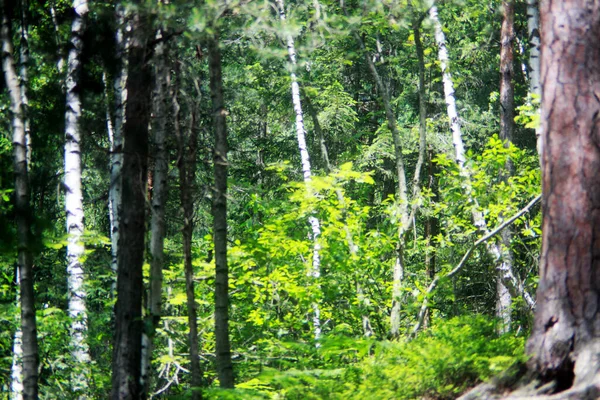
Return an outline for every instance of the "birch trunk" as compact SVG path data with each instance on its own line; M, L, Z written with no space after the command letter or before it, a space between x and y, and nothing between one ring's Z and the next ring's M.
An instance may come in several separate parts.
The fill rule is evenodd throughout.
M527 21L529 52L529 91L530 95L535 95L541 102L540 63L540 35L539 22L540 18L539 9L539 0L527 0ZM541 156L543 149L543 145L541 133L541 127L536 128L537 148L541 160Z
M21 99L25 133L25 137L27 150L27 161L28 165L31 165L31 156L32 150L30 130L29 110L28 89L29 83L28 76L29 52L28 18L27 17L28 4L27 0L21 0L21 6L20 49L20 62L19 60L20 68L19 76L20 80Z
M127 51L128 53L129 40L127 35L128 25L125 8L121 5L117 5L116 14L118 26L116 36L116 58L119 65L113 84L115 103L114 123L111 123L110 112L107 111L107 119L109 139L111 148L110 161L109 210L111 236L111 268L116 278L118 270L118 250L120 221L118 216L121 208L122 189L121 172L123 165L123 126L126 120L126 115L128 64ZM111 289L113 296L116 292L116 279Z
M79 83L82 65L80 60L83 47L83 36L88 8L87 0L76 0L73 4L74 17L71 32L71 44L68 56L66 84L65 139L65 153L64 157L65 167L65 205L68 240L67 244L68 304L69 315L72 320L71 331L71 354L76 365L72 373L72 390L80 395L88 388L90 354L86 341L87 329L86 291L84 287L84 274L81 259L84 254L84 246L82 242L82 236L84 232L84 222L83 199L81 184L81 141L80 122L81 112L80 87Z
M311 194L310 184L312 177L310 159L306 143L306 133L300 96L300 91L295 72L297 64L294 40L291 35L287 35L286 39L288 52L291 68L290 77L291 83L292 99L295 115L295 122L298 145L301 157L303 177L308 193ZM309 275L318 283L321 272L321 267L320 254L321 246L319 240L321 232L320 226L320 222L315 216L310 216L308 219L311 229L311 239L313 242L313 253L312 268ZM317 303L313 301L313 316L312 321L315 340L318 344L321 334L320 309ZM280 18L282 22L286 21L284 0L277 0L277 4Z
M188 314L189 336L189 350L192 396L192 400L200 400L202 396L201 388L202 384L202 373L200 365L200 353L197 322L197 305L195 299L192 258L192 243L194 224L194 203L193 196L195 184L197 145L196 109L194 105L188 134L184 135L181 133L180 114L180 106L178 101L179 81L180 76L179 65L176 60L176 83L172 94L174 117L174 129L178 144L178 162L180 186L180 198L183 211L183 224L182 228L186 295Z
M362 309L361 320L362 318L363 333L365 337L372 337L374 333L370 320L368 311L370 307L370 299L365 295L364 290L360 282L362 279L358 271L355 275L357 296L359 304ZM305 95L306 103L310 115L320 144L323 161L325 168L325 172L329 175L332 171L332 167L330 162L325 138L318 119L318 116L311 103L309 97ZM344 196L340 189L336 189L336 194L339 203L343 210L344 220L344 229L351 259L358 261L358 247L354 242L351 232L346 222L346 208Z
M112 386L111 398L115 400L120 399L138 399L141 395L140 379L141 373L141 347L143 327L142 312L143 279L142 270L144 259L146 184L148 153L148 129L150 113L151 81L150 65L148 61L151 18L138 8L132 14L132 35L128 54L129 66L137 72L128 77L127 88L130 95L126 109L126 120L123 126L124 154L122 173L122 203L128 206L121 209L118 215L121 222L119 240L117 289L117 300L115 308L115 332L113 349Z
M227 199L228 147L226 118L228 114L224 104L222 73L221 56L218 34L215 32L213 36L207 40L209 59L210 83L210 89L213 108L213 120L215 132L215 144L213 158L215 182L215 188L212 207L213 215L213 228L216 276L215 283L215 318L216 354L217 374L222 388L234 388L233 369L229 336L229 295L228 291L229 273L227 259Z
M448 68L449 64L445 37L438 17L437 8L434 4L429 11L429 15L434 25L436 43L438 47L438 59L440 62L443 76L445 99L452 132L456 161L465 180L466 190L469 202L472 204L473 210L472 212L474 225L486 236L489 232L486 222L478 208L477 201L473 196L470 181L470 171L464 166L465 158L465 152L462 137L461 129L456 108L456 102L454 92L454 86L451 75ZM500 248L493 243L486 242L486 249L488 253L497 264L502 279L502 283L508 290L513 298L518 296L522 296L527 304L532 310L535 306L535 302L532 297L524 288L522 284L511 268L506 268L507 266L498 262L502 257L502 252Z
M38 367L39 361L36 327L32 262L32 256L30 247L31 231L30 225L31 219L30 198L28 176L27 145L23 111L22 106L22 96L13 56L13 48L11 37L9 14L4 1L0 1L0 8L3 12L1 21L0 34L2 42L2 66L6 83L10 97L10 105L13 135L13 165L15 176L15 211L17 226L18 260L18 271L21 300L22 367L23 399L38 399ZM14 382L17 390L20 386L18 382Z
M156 36L157 43L154 50L154 57L155 73L153 102L154 112L154 120L152 125L153 139L154 178L153 182L150 253L150 285L148 295L145 330L142 337L142 355L141 374L142 398L147 397L150 389L151 379L150 370L153 348L154 335L160 321L162 310L161 306L163 277L164 255L164 241L166 232L165 211L167 189L168 159L166 145L167 103L167 93L169 85L169 75L166 63L166 47L163 30L159 29Z
M11 400L23 400L23 380L22 358L23 354L22 331L20 326L21 322L20 314L16 319L16 328L13 340L13 354L11 370ZM17 268L15 276L16 292L17 290L16 302L18 308L21 299L20 296L20 284L19 269Z

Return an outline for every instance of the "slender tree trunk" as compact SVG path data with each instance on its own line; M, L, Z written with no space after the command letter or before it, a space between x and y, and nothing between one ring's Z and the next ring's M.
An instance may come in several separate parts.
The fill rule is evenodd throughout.
M465 151L462 136L460 123L456 107L456 101L453 80L449 68L448 54L445 36L438 15L437 6L434 4L429 10L429 14L434 26L436 43L438 47L438 58L442 72L442 78L444 87L445 101L447 108L448 117L450 121L450 125L455 153L456 161L462 170L465 160Z
M65 66L65 55L61 43L60 32L60 28L58 20L56 14L55 5L52 0L49 7L55 35L55 43L57 47L58 51L58 57L56 66L60 76L62 76L62 73ZM60 81L62 86L62 79Z
M30 245L31 233L30 225L31 221L30 196L29 190L26 135L22 105L22 96L13 56L9 15L9 11L5 6L4 1L0 1L0 8L3 12L1 21L0 34L2 42L2 64L6 85L9 91L13 136L13 165L15 176L15 211L17 227L18 261L21 303L22 360L23 388L23 399L37 399L38 393L38 367L39 361L36 327L32 262L32 257Z
M221 387L226 388L234 388L233 367L231 357L231 349L229 337L229 297L228 288L229 276L227 258L227 192L228 148L226 118L228 114L224 103L221 58L218 35L216 31L207 41L209 58L210 84L210 89L213 108L213 118L215 133L215 144L213 158L215 182L212 209L214 221L213 230L216 272L215 287L215 324L217 373Z
M168 157L166 146L167 105L167 95L169 84L169 72L166 61L167 56L164 33L161 28L156 35L157 44L154 49L154 93L153 97L154 119L152 126L154 170L153 177L151 230L150 253L150 285L148 295L145 330L143 334L142 346L141 383L144 398L148 397L151 381L151 364L154 336L162 315L162 293L164 258L164 241L166 232L165 209L167 193Z
M111 147L110 160L109 212L111 235L111 268L115 277L115 281L111 289L112 294L115 295L116 289L116 279L118 267L119 230L120 226L119 215L121 208L122 196L121 192L122 188L121 174L123 165L123 127L126 120L126 114L128 66L128 52L129 44L126 11L123 5L117 5L116 10L117 27L116 40L116 59L119 64L113 84L115 106L114 123L111 123L110 113L107 111L107 119L109 139Z
M445 98L455 150L455 159L466 181L466 190L468 198L474 206L472 213L474 225L486 236L489 232L486 221L482 214L478 209L477 199L473 197L471 183L471 178L470 171L464 166L465 158L465 153L461 129L456 108L456 102L454 94L454 87L451 75L448 69L449 63L445 37L438 16L435 4L429 11L430 18L433 22L435 30L435 37L438 48L438 57L441 66L443 77ZM522 296L526 303L532 310L535 306L535 302L532 297L524 288L522 284L511 268L507 268L508 264L499 263L497 268L501 269L502 283L509 290L512 297ZM497 262L501 260L502 254L501 249L497 244L486 242L486 249L491 258Z
M539 4L538 0L527 0L527 24L529 51L529 94L537 97L541 102L540 66L540 38L539 21L540 17L539 12ZM541 127L536 128L537 148L541 161L542 148L543 146L541 132Z
M172 94L174 113L174 128L178 143L179 152L178 156L179 160L178 164L180 181L180 195L183 212L183 225L182 229L185 277L186 283L186 293L188 313L189 337L190 351L189 349L192 394L192 399L198 400L202 398L201 388L202 384L202 373L200 365L200 354L197 320L197 308L194 289L192 257L192 243L194 224L194 205L193 196L195 184L197 146L196 107L192 106L192 117L188 134L182 136L180 122L180 106L178 100L179 85L176 84ZM178 63L175 68L177 73L176 82L178 82L180 75Z
M117 300L115 308L116 321L113 351L112 399L138 399L141 394L140 380L142 331L143 331L142 308L143 281L142 270L144 255L146 184L148 153L148 129L150 112L151 74L148 58L148 43L151 24L150 18L143 11L137 10L132 13L132 34L128 57L129 67L137 72L128 77L127 83L128 99L126 111L126 120L123 126L124 152L122 171L122 204L127 205L119 211L120 225L117 288Z
M594 379L600 369L600 332L598 303L600 260L600 173L600 150L598 143L600 105L597 92L600 85L600 3L580 0L567 0L559 2L542 2L540 11L542 30L542 72L543 95L541 116L543 137L542 171L543 201L542 244L535 324L527 346L532 369L548 379L556 379L562 388L569 386L574 374L575 384L598 383Z
M404 234L409 230L419 204L416 201L409 212L408 201L407 184L401 143L396 121L396 117L392 108L387 88L384 84L371 57L367 52L364 42L358 33L354 30L353 34L356 40L364 54L367 64L379 91L382 99L386 115L388 129L390 130L394 142L396 174L398 181L396 192L396 199L399 209L400 220L398 226L398 239L396 247L396 257L393 269L392 296L392 307L390 317L390 335L394 338L399 337L400 323L400 310L402 290L402 283L405 271L404 258ZM424 131L421 131L419 155L414 175L412 196L415 200L420 192L420 174L424 160L425 142Z
M513 140L514 122L514 85L513 81L514 71L514 51L513 47L514 37L514 2L510 0L503 0L502 5L504 14L501 31L500 74L500 139L505 142L505 147L510 146ZM512 295L504 283L505 280L503 276L504 271L513 271L514 258L510 248L512 240L512 232L510 227L502 231L500 242L493 243L497 248L496 252L502 255L498 261L496 284L497 289L496 308L496 315L500 322L499 333L505 333L510 331L512 320ZM509 159L505 166L505 170L501 172L501 178L505 183L512 173L513 167Z
M362 311L361 320L362 318L363 333L365 337L372 337L374 333L369 316L370 300L365 294L361 282L362 278L358 272L355 274L357 297ZM332 172L332 167L330 162L325 138L318 119L318 116L311 103L309 97L305 94L306 103L310 115L320 144L321 152L326 173L329 174ZM351 232L346 221L346 207L344 195L340 189L336 189L336 194L339 203L343 210L344 220L344 229L351 259L358 262L358 247L354 242Z
M292 100L294 108L297 138L301 158L303 177L308 192L311 193L310 184L312 177L310 159L306 143L306 133L300 96L300 91L295 72L297 64L294 40L291 35L287 35L286 39L291 68L290 76L292 95ZM319 241L321 232L320 222L315 216L310 216L308 220L311 227L311 238L313 242L313 252L312 269L310 274L317 284L321 274L321 263L320 254L321 246ZM313 302L313 316L312 320L315 340L318 344L321 334L320 308L318 303ZM283 0L277 0L277 4L280 18L284 23L286 19L285 12L285 6Z
M24 117L25 136L27 149L27 159L28 165L31 165L31 156L32 150L30 130L29 107L28 90L29 82L28 77L29 55L29 46L28 23L28 0L21 0L21 24L20 31L21 35L20 42L20 56L19 67L22 110Z
M68 57L66 84L65 139L65 206L68 240L67 249L68 277L69 315L72 319L71 332L71 352L75 365L72 378L72 390L82 396L88 386L90 354L86 341L87 329L86 291L84 287L84 272L81 259L84 254L84 246L82 242L82 236L84 232L84 222L83 199L81 184L81 134L80 130L81 102L80 97L81 87L79 83L82 68L81 57L83 46L83 36L88 8L87 0L76 0L73 4L74 17L71 32L70 49Z
M23 348L21 324L21 319L20 314L15 318L16 328L13 339L13 354L11 370L11 400L23 400L23 371L22 364ZM16 293L17 291L16 300L17 307L19 305L21 300L20 295L20 285L19 268L17 268L15 275Z

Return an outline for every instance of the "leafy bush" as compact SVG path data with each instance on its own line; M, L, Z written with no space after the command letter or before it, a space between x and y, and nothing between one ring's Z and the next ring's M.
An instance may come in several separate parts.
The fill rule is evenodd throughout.
M208 392L210 398L323 399L452 399L468 388L505 370L515 363L524 361L523 351L524 337L508 335L498 336L495 331L495 321L483 316L468 316L442 321L411 342L371 342L360 339L353 346L347 341L333 340L338 345L330 345L326 339L320 352L324 360L331 359L331 349L344 353L339 344L344 343L359 359L343 368L301 369L301 364L296 368L283 371L268 368L255 378L239 385L236 391L229 392L226 398L222 391Z

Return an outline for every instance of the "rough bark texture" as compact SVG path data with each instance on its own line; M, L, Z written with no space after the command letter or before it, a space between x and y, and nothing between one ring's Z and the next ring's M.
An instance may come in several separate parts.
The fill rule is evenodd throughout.
M297 64L294 39L291 35L287 35L286 39L287 49L291 67L290 77L291 83L292 99L295 115L295 121L298 145L301 157L302 170L304 182L307 186L307 191L311 193L310 183L312 178L311 164L306 142L306 132L304 122L303 113L300 95L300 90L295 71ZM313 252L312 269L309 275L313 277L318 285L318 280L321 274L321 261L320 254L321 246L319 240L321 232L320 221L315 217L311 215L308 219L311 229L311 238L313 242ZM313 301L313 316L312 320L315 340L319 346L318 341L321 335L320 307L317 303ZM286 19L285 12L284 0L277 0L277 5L280 18L284 23Z
M81 177L82 168L81 161L81 135L80 128L81 106L80 94L81 88L79 84L82 66L81 57L83 46L83 36L88 8L87 0L76 0L73 4L74 17L71 30L70 48L68 56L66 82L65 135L65 153L64 157L65 167L65 197L66 227L68 236L67 251L67 271L68 277L69 315L72 320L71 327L71 352L75 365L73 373L71 386L74 392L81 394L88 388L90 353L86 342L87 328L86 291L84 287L84 272L81 260L84 254L84 246L82 242L82 236L84 232L84 220L83 199Z
M168 158L166 145L167 101L169 78L166 60L166 46L163 32L161 28L156 35L157 43L154 48L154 91L153 98L154 120L152 125L154 170L153 177L151 230L150 253L150 282L147 305L145 331L143 335L141 373L142 397L147 397L149 393L151 376L151 364L154 335L160 321L162 310L162 294L164 255L164 241L166 232L165 211L167 192Z
M124 153L122 172L122 207L119 214L120 224L117 288L117 300L115 309L116 321L113 351L112 399L138 399L141 392L140 382L141 346L143 326L142 317L142 304L143 284L142 269L144 258L145 214L147 164L148 152L148 126L150 113L151 75L148 60L148 30L151 22L146 15L139 11L132 14L132 36L128 56L130 73L127 81L128 99L126 110L126 120L123 127Z
M13 135L13 165L15 177L15 203L14 208L16 217L17 229L18 262L21 303L22 363L22 373L23 399L37 399L38 393L38 368L39 360L37 339L32 262L32 257L30 245L31 233L30 227L31 219L29 184L28 180L27 145L23 111L22 106L22 96L13 56L9 12L5 7L4 1L0 1L0 9L2 13L0 32L2 43L2 66L6 83L10 97L10 105Z
M234 388L234 382L233 369L229 336L229 309L227 247L227 190L228 148L226 118L228 114L224 104L221 59L218 37L216 34L207 41L209 58L210 84L210 89L213 108L213 117L215 133L215 145L213 157L215 182L215 189L213 195L213 216L214 220L213 231L216 269L215 290L215 324L217 373L221 387L226 388Z
M527 347L531 356L530 367L544 377L556 379L566 387L575 373L575 383L592 380L600 368L600 320L599 316L600 270L600 125L598 117L600 108L600 3L581 0L543 1L540 12L542 27L542 70L543 96L541 117L544 147L542 157L543 208L543 233L535 325Z
M174 129L178 144L178 162L180 185L180 198L183 211L183 224L182 228L184 263L189 332L189 351L192 393L192 399L199 400L203 397L200 388L202 384L202 373L200 365L198 329L197 322L197 308L194 289L192 257L192 247L194 208L193 196L195 184L197 145L196 110L193 109L189 132L184 136L181 131L180 114L181 109L178 100L179 80L180 74L178 66L176 66L176 82L172 96L174 116Z

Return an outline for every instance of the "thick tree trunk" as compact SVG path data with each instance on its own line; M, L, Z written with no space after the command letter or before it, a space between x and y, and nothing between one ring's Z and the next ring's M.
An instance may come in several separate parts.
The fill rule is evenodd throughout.
M166 61L166 45L162 28L157 33L156 37L157 43L154 49L154 59L155 63L153 104L154 112L154 120L152 125L154 170L153 177L151 230L150 253L150 284L148 295L145 330L142 341L141 384L144 398L148 396L150 388L151 372L151 364L154 335L160 321L162 310L162 294L164 255L164 241L166 232L165 211L167 192L168 156L166 146L167 106L167 95L169 84L169 74Z
M600 334L598 299L600 288L598 273L600 269L600 150L598 145L600 132L600 103L598 96L600 85L600 3L581 0L567 0L559 2L543 2L540 11L542 26L542 68L543 96L541 117L544 147L542 157L543 209L543 233L535 325L527 346L531 358L529 366L544 377L557 379L563 386L567 386L575 373L575 383L591 382L600 369Z
M81 135L80 128L81 106L80 94L81 88L79 84L82 66L81 57L83 46L83 36L88 5L86 0L76 0L73 4L74 17L71 32L70 49L68 57L66 83L65 140L65 153L64 157L65 167L65 205L68 240L67 249L67 271L68 277L69 315L72 320L71 331L71 352L73 360L76 364L73 371L71 386L74 392L82 396L88 386L90 354L86 341L87 329L86 291L84 287L84 273L81 260L84 254L84 246L82 242L82 236L84 232L84 221L83 200L81 180Z
M234 382L233 369L229 336L229 308L227 248L227 192L228 148L226 118L228 114L224 103L221 58L218 36L216 32L207 42L209 58L210 84L210 89L213 108L213 118L215 133L215 144L213 157L215 181L215 191L213 195L213 216L214 220L213 231L216 270L215 289L215 325L217 373L221 387L226 388L234 388Z
M128 99L126 111L126 120L123 126L124 152L122 171L122 207L119 213L120 229L118 261L117 298L115 309L116 321L113 351L112 399L138 399L141 393L140 380L142 330L143 332L142 309L143 279L142 270L144 255L146 184L148 151L148 126L150 113L151 77L150 66L148 62L148 31L151 25L150 18L141 11L134 11L132 15L132 35L128 57L129 67L136 72L128 77L127 83Z
M192 243L194 224L194 205L193 196L195 185L197 146L196 110L193 104L192 117L188 134L184 135L181 133L180 114L180 107L178 99L180 73L178 63L175 68L177 74L172 96L174 116L174 129L178 144L178 162L180 185L180 197L183 210L183 225L182 229L186 294L188 313L189 337L190 348L189 352L192 393L192 399L199 400L203 397L200 389L202 385L202 373L200 365L200 353L197 322L197 308L194 289L192 257Z
M310 159L306 143L306 133L301 102L299 85L295 71L297 65L294 39L291 35L287 35L286 39L288 52L291 68L290 77L291 81L292 99L295 115L296 130L299 150L300 151L303 177L309 193L313 190L308 186L312 180L311 175L312 175ZM313 242L313 252L312 269L310 274L318 284L321 272L321 263L320 254L321 246L319 241L321 232L320 222L315 216L310 216L308 220L311 227L311 238ZM314 337L318 344L321 334L320 308L317 302L313 302L313 323ZM286 18L285 13L285 8L283 0L276 0L280 19L285 22Z
M22 104L22 96L13 56L9 12L5 7L4 1L0 1L0 8L2 12L0 32L2 43L2 66L10 97L10 105L13 135L13 165L15 176L15 211L17 226L18 261L21 302L22 365L23 399L37 399L38 393L38 367L39 361L36 327L32 262L32 257L30 245L31 233L30 227L31 219L30 198L28 177L27 148L26 134Z
M500 74L500 138L508 146L512 143L514 127L514 85L513 81L514 71L514 52L513 48L514 34L514 2L510 0L503 0L502 5L504 14L501 31ZM506 228L501 235L501 241L494 244L501 257L498 261L497 276L497 282L496 315L500 321L499 332L504 333L510 331L512 319L512 304L513 300L510 292L504 283L503 271L513 271L514 259L510 248L512 240L511 228ZM509 159L506 164L501 177L505 182L512 173L513 167Z

